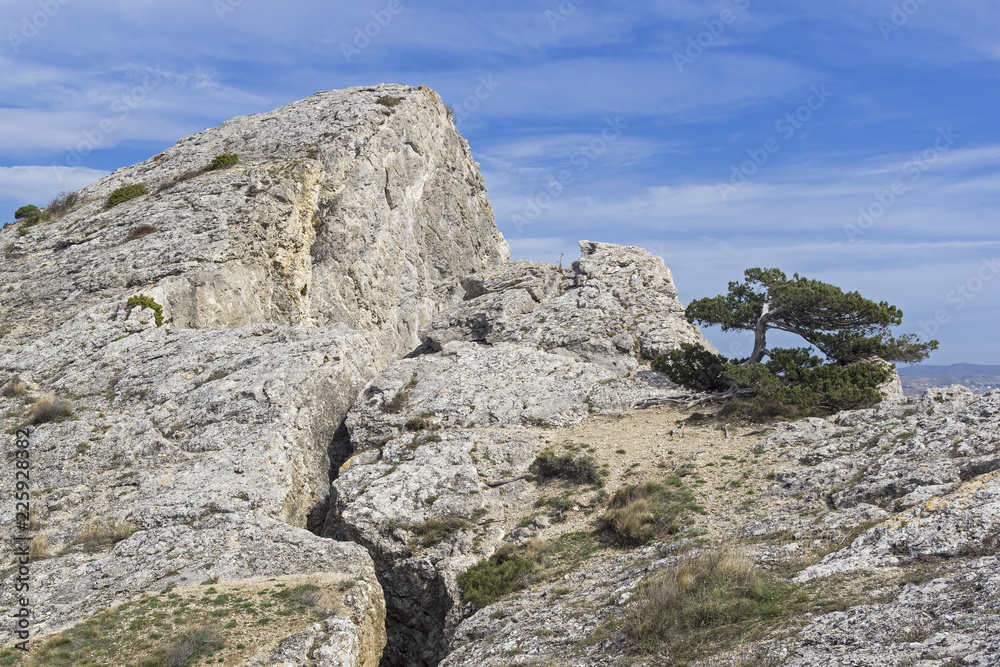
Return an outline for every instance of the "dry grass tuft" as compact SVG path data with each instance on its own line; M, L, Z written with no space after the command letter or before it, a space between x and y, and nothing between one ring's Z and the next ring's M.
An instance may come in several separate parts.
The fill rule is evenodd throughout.
M50 552L48 538L43 534L34 536L29 545L29 558L33 561L43 560L52 557L52 553Z
M71 544L82 545L84 551L89 552L100 551L126 539L136 532L137 528L133 522L111 521L100 522L96 521L90 524L76 536Z
M7 397L16 397L21 396L27 393L28 389L24 382L16 375L10 378L0 389L0 395Z
M153 225L144 223L133 228L125 238L125 242L128 242L139 239L159 231L159 228Z
M626 635L637 650L655 654L668 654L673 660L694 658L704 647L742 639L749 623L762 619L772 619L782 614L781 600L786 594L786 589L761 570L743 553L723 546L680 557L676 564L648 580L639 587L636 604L629 609L624 618L624 628Z
M64 399L56 399L53 393L48 393L40 396L30 408L27 425L38 425L43 423L60 421L71 416L73 412L73 407L72 402Z

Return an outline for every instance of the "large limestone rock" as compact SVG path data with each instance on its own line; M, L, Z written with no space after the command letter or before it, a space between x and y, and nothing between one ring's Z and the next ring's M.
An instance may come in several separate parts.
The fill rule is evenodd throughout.
M673 391L659 374L639 370L639 360L687 341L706 343L696 328L686 322L664 262L637 248L582 242L583 258L574 264L574 276L564 275L556 266L518 261L463 279L466 301L440 314L422 332L425 354L396 362L366 387L345 421L354 453L334 483L336 500L326 532L368 546L387 591L387 665L435 665L445 657L452 634L471 610L462 601L455 576L500 546L504 534L492 526L516 515L536 498L528 469L546 442L545 429L577 423L590 413L625 410L646 399L661 397ZM421 529L434 521L464 522L448 538L430 546L420 544Z
M465 301L459 306L439 315L420 333L431 349L440 349L444 343L456 340L477 341L491 344L503 341L534 345L548 351L568 354L623 373L639 367L638 359L651 359L684 343L699 343L713 350L695 325L688 323L670 272L661 258L637 247L580 241L582 256L566 271L543 263L513 262L463 281Z
M204 576L225 579L318 572L364 578L370 586L352 593L356 606L272 648L261 664L316 665L315 656L334 655L321 664L377 664L384 644L384 602L371 559L358 546L337 544L302 530L322 526L332 473L342 460L342 444L336 433L357 394L379 371L419 344L417 329L462 297L459 279L507 259L507 245L496 229L478 168L439 97L428 89L392 85L322 93L270 113L240 118L185 139L143 164L120 170L78 192L67 211L20 234L12 225L1 232L0 384L11 387L0 398L4 429L12 430L35 414L31 402L47 394L72 406L72 419L42 420L31 431L33 530L55 557L40 564L35 623L44 633L72 625L100 608L195 577L171 552L175 540L192 547L192 569L216 563ZM81 536L90 526L125 527L134 534L97 560L81 551ZM106 210L103 201L116 188L140 181L152 193ZM215 154L238 153L239 165L216 171L204 169ZM11 537L15 508L0 504L3 538ZM161 323L153 308L129 302L140 293L160 307ZM13 468L4 466L0 481L13 488ZM3 440L5 455L15 446L11 438ZM254 536L239 538L249 524ZM226 558L242 564L227 570ZM281 554L304 549L299 558Z
M237 118L188 138L140 165L123 168L76 193L78 202L59 218L33 227L22 237L9 225L0 235L5 260L0 267L6 310L0 313L0 324L14 327L2 342L22 342L61 323L85 307L126 292L158 285L174 328L224 328L268 322L292 325L340 323L390 334L400 351L415 346L418 327L461 297L458 279L507 259L509 251L497 231L479 169L440 98L426 87L386 85L325 92L269 113ZM153 193L105 210L104 200L116 187L143 182ZM214 155L237 152L239 165L216 171L204 171Z

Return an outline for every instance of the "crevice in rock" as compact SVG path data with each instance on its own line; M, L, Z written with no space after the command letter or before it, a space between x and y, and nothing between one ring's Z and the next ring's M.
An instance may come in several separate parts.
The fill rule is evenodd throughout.
M321 537L325 536L327 522L335 507L335 489L331 484L338 478L341 468L353 454L353 450L345 418L335 432L327 448L330 465L329 472L330 490L325 500L319 503L311 509L308 515L306 529Z
M453 606L453 598L444 579L430 560L409 558L385 553L331 513L324 537L355 543L365 548L374 561L376 573L386 601L386 626L387 642L379 667L436 667L447 655L449 642L446 631L446 619ZM330 507L336 508L335 494L330 494L333 501Z

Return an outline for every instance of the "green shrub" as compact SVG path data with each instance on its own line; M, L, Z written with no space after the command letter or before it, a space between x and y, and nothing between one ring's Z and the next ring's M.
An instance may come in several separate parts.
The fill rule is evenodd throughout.
M388 108L394 107L401 103L404 100L401 98L388 95L382 95L376 99L376 103L384 106Z
M521 557L510 557L510 553L498 551L492 558L481 561L457 576L457 582L461 588L466 599L479 609L486 607L504 596L525 586L536 565L533 560Z
M112 192L105 202L105 208L109 209L127 201L150 193L144 184L138 183L125 186L118 188Z
M529 469L537 475L540 481L545 481L551 479L562 479L577 484L592 484L596 486L603 486L603 481L593 457L586 456L575 458L571 454L557 455L549 449L540 453Z
M207 168L209 171L221 169L233 166L239 163L239 154L231 153L224 153L215 156L210 163Z
M15 213L15 220L24 220L24 225L29 226L37 224L42 219L42 212L36 205L25 205L17 209Z
M658 356L651 364L652 368L662 373L678 384L698 391L711 392L724 391L730 387L722 375L728 363L724 356L710 352L701 344L682 343L680 347Z
M618 490L611 499L608 510L602 518L605 529L617 543L628 546L639 546L656 539L661 539L679 532L693 523L692 513L704 513L703 508L696 504L693 493L685 487L677 476L666 479L664 483L649 482L639 485L629 485Z
M151 297L143 295L135 295L130 297L127 303L129 310L134 307L149 308L154 311L155 322L157 327L161 326L163 322L162 306Z
M808 348L781 349L775 348L772 359L764 364L752 364L747 366L727 365L725 374L733 383L753 390L748 398L730 403L723 410L724 415L759 421L779 417L792 419L810 416L820 416L846 410L865 408L881 401L884 397L879 387L888 380L891 367L887 364L859 363L844 365L824 362L821 358L810 355Z

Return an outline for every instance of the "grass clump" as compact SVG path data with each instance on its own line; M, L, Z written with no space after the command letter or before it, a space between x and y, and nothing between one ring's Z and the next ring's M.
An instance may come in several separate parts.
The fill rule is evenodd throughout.
M80 198L79 194L74 192L70 193L65 192L61 192L53 199L45 209L46 213L50 214L57 217L64 214L76 206L80 202Z
M564 534L552 541L533 539L521 544L505 544L496 551L492 557L481 561L458 576L457 581L466 599L479 609L484 608L510 593L527 587L537 582L558 580L568 573L578 569L580 565L603 547L592 532L573 532Z
M148 194L149 192L145 185L140 184L133 184L121 187L113 191L109 197L105 200L105 208L108 209L135 198Z
M386 95L382 95L376 99L376 103L389 108L395 107L403 101L403 98Z
M223 154L216 155L209 164L207 168L210 171L217 170L233 166L239 163L239 154L231 153L221 153Z
M694 494L685 487L679 477L673 476L662 482L649 482L639 485L629 485L618 490L611 499L608 510L602 518L606 530L615 542L627 546L638 546L653 540L660 539L676 534L693 523L692 513L704 513L704 509L695 503Z
M588 456L575 457L571 454L558 455L549 449L539 454L535 461L531 464L530 470L537 475L540 481L546 481L552 479L561 479L576 484L591 484L598 487L604 485L599 470L593 458Z
M674 664L685 664L709 650L714 652L735 644L755 631L764 632L769 624L760 621L771 621L785 613L782 602L792 591L761 570L746 556L727 548L717 548L681 557L675 565L652 577L638 587L635 604L625 613L622 629L635 650L651 654L669 655Z
M461 518L449 517L441 519L429 519L421 523L408 526L408 530L416 535L422 546L426 547L434 545L449 539L456 533L462 530L472 529L472 524Z
M52 392L41 396L32 404L26 425L30 426L44 423L61 421L71 416L73 412L73 407L72 402L64 399L57 399Z
M13 375L0 389L0 396L7 397L17 397L22 396L28 393L28 388L18 375Z
M128 299L127 305L130 312L133 307L148 308L154 311L155 322L157 327L161 326L164 320L162 310L162 306L151 297L143 295L134 295Z
M126 539L136 532L137 528L134 523L117 521L113 522L108 521L102 522L95 521L77 535L71 543L73 545L80 545L84 552L91 553L102 551Z
M505 545L493 556L474 565L456 577L466 599L479 609L486 607L506 595L529 585L531 581L530 576L536 569L536 562L532 559L514 555L513 545Z
M407 385L403 387L388 401L383 404L382 409L384 413L391 414L397 414L401 412L409 402L410 391L418 385L418 379L415 373L411 378Z
M156 232L160 230L156 226L144 223L132 229L126 237L125 242L128 242L139 239Z

